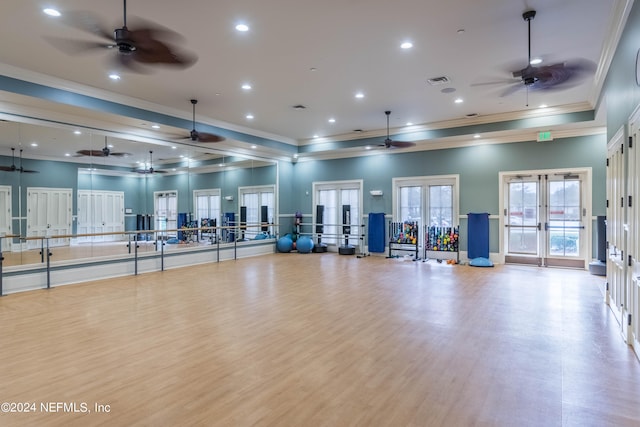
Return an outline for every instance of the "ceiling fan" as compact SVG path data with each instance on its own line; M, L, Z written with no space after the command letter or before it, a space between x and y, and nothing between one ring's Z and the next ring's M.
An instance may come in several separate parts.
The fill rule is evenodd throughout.
M105 146L100 150L80 150L75 153L77 153L75 157L87 156L96 157L107 157L111 156L116 157L126 157L132 154L123 152L112 152L108 146L107 142L107 138L105 135Z
M524 87L528 90L563 90L574 86L580 82L590 73L595 72L595 64L587 60L578 60L566 61L544 66L536 66L532 64L531 49L531 21L536 17L536 10L530 10L523 13L522 17L528 23L528 57L527 66L519 70L512 71L511 74L516 79L513 83L512 87L508 88L501 96L506 96Z
M185 68L190 66L196 62L197 58L194 54L182 50L171 44L170 39L181 38L178 34L159 25L141 21L138 28L129 28L127 24L127 13L126 0L123 0L123 27L110 31L98 17L87 11L71 11L63 13L62 22L67 25L95 35L103 39L105 41L87 41L50 37L46 38L57 47L70 54L79 54L93 51L111 49L117 50L116 60L127 69L138 72L147 72L146 68L141 66L167 65Z
M149 159L148 168L146 164L144 169L134 169L134 173L135 172L142 174L166 173L167 173L167 171L159 170L154 169L152 165L152 155L153 151L149 150L150 157L150 161Z
M196 99L191 99L190 101L192 105L193 116L192 127L189 137L185 138L186 139L195 142L209 143L210 142L220 142L225 140L224 136L202 132L198 132L195 127L196 123L195 118L195 107L198 102Z
M394 141L390 139L389 132L389 117L392 111L385 111L386 118L387 122L387 136L383 144L379 145L388 149L399 148L406 148L415 146L416 144L412 142L406 141Z
M0 171L16 172L25 173L39 173L39 171L31 170L24 169L22 165L22 155L23 149L20 149L20 166L18 167L15 166L15 148L11 147L12 153L12 165L10 166L0 166Z

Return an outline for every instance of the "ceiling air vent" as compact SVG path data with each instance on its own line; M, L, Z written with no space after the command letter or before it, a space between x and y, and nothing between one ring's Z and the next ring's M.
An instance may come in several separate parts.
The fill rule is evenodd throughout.
M440 76L442 77L436 77L427 79L427 82L431 85L433 86L438 85L445 84L451 81L450 80L449 78L445 76Z

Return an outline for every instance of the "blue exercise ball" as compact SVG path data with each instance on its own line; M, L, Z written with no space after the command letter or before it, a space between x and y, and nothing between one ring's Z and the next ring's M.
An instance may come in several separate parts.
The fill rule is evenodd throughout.
M312 250L314 246L312 239L307 236L302 236L298 238L296 243L297 247L297 251L300 253L310 253Z
M289 252L293 249L293 242L291 238L286 236L279 238L276 244L276 245L278 252L288 253Z

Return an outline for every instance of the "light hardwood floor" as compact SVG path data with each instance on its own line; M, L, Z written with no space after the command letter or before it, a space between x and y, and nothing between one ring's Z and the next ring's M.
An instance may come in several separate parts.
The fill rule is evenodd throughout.
M293 253L270 255L0 297L0 402L36 402L36 413L0 413L1 426L526 426L640 426L640 363L620 336L618 325L603 302L601 287L604 279L579 271L517 266L482 268L369 257ZM44 402L86 403L90 413L45 413L40 405ZM94 404L108 405L109 413L96 413Z

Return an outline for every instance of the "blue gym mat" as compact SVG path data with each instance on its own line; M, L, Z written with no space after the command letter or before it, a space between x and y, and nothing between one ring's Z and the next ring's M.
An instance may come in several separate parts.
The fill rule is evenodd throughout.
M385 213L369 213L368 220L368 248L369 252L380 253L385 253Z
M472 259L480 257L489 258L489 213L468 213L468 258Z

